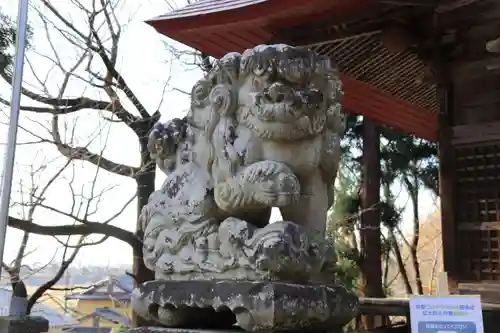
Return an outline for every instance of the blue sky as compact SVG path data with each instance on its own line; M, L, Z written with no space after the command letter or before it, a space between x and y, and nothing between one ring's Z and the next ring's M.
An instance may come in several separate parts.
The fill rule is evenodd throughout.
M164 120L182 116L189 105L189 98L181 91L188 91L201 75L200 71L175 59L167 49L165 43L180 49L187 48L162 36L143 21L165 13L173 6L183 5L184 1L148 0L144 1L124 1L118 12L118 19L125 24L119 50L118 68L139 99L152 114L158 107ZM88 163L75 163L75 169L66 169L45 194L45 205L69 212L73 205L70 184L77 195L89 196L94 182L94 191L107 190L97 207L91 203L91 210L97 211L88 218L93 221L101 221L115 214L135 194L135 181L102 171L97 174L94 166ZM71 133L74 141L116 162L139 166L138 146L135 135L123 124L109 122L103 118L103 114L89 110L59 119L61 131L67 138ZM34 32L32 49L28 52L24 80L25 86L40 90L41 84L36 82L48 77L45 86L50 94L57 94L63 77L48 59L59 58L66 68L70 68L77 60L79 51L49 27L51 40L46 39L46 32L36 10L32 6L29 16ZM20 144L16 156L16 168L13 187L12 202L18 203L26 199L28 190L33 187L31 179L34 169L33 183L43 186L64 165L65 160L51 144ZM76 264L126 264L131 262L131 251L128 245L112 238L100 245L84 248L77 257ZM50 261L56 252L55 259L60 258L61 245L52 237L31 236L29 246L30 253L26 258L26 263L42 263ZM22 112L21 126L38 136L49 138L50 116ZM70 80L65 96L70 97L84 96L99 99L108 98L101 90L91 88L81 80ZM34 218L38 224L55 225L72 223L72 220L45 208L37 208ZM111 223L129 230L135 228L136 206L134 201ZM85 27L82 16L68 0L57 0L50 2L79 26ZM13 258L20 242L21 233L9 228L5 256L7 261ZM421 203L421 214L426 215L435 209L435 201L427 191ZM13 16L17 14L17 1L2 5L2 10ZM19 143L33 141L33 136L21 129L18 138ZM15 205L10 213L15 216L26 217L27 210ZM10 100L8 85L0 86L0 96ZM402 190L397 200L403 205L409 198ZM158 173L157 186L164 180L163 174ZM404 213L406 221L411 217L411 210ZM23 104L37 104L23 98ZM7 115L1 115L0 120L5 123ZM135 111L129 102L125 104L127 108ZM57 58L53 53L51 45L57 50ZM272 217L278 220L279 214Z

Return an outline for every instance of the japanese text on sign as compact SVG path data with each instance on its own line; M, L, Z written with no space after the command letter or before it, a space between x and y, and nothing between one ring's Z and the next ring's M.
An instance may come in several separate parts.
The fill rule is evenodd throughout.
M415 296L410 298L410 307L411 333L484 333L481 302L479 296Z

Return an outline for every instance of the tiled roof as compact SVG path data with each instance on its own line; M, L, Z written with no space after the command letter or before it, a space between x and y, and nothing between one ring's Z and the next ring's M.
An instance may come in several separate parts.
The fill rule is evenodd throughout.
M79 319L80 322L88 318L95 317L100 317L108 321L112 322L116 324L121 324L125 326L130 327L131 323L130 319L118 312L108 308L96 308L90 313L85 315L80 318Z
M130 295L132 295L128 292L117 292L109 293L97 292L93 294L73 294L66 296L66 300L108 300L129 301L130 299Z
M111 309L107 308L96 308L95 310L94 308L94 313L108 320L118 324L122 324L126 326L131 326L131 322L130 319L123 315Z
M51 308L47 305L40 303L36 303L31 312L32 315L42 317L48 320L50 328L62 327L76 325L79 323L72 317L64 313ZM11 290L7 289L0 288L0 316L6 315L9 313L9 309L12 292Z
M117 281L119 286L123 289L127 291L132 292L134 288L134 282L131 276L124 274L125 275L115 276L113 277L115 281Z
M107 299L130 300L130 294L134 288L134 283L133 279L129 276L124 274L119 276L110 276L107 278L99 281L95 283L90 287L78 293L76 293L66 296L66 299L76 300L77 299L96 300ZM119 291L107 292L99 291L100 288L106 287L109 283L113 283L113 287L118 287Z
M170 12L166 14L153 19L152 21L156 20L171 19L192 16L202 15L211 13L231 10L256 4L271 0L200 0L179 9Z

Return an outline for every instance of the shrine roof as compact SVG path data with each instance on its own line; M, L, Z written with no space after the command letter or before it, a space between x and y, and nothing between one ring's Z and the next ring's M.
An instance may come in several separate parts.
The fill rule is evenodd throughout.
M346 13L373 4L374 0L286 0L286 7L283 0L200 0L184 7L146 21L159 32L194 48L204 51L215 57L222 57L228 49L235 50L245 49L260 44L272 42L276 31L319 19L334 19L340 17Z
M425 82L425 65L412 52L391 52L386 49L379 38L385 17L393 15L393 7L380 6L380 1L368 0L287 0L285 7L283 0L201 0L182 8L148 21L158 32L206 54L218 58L229 52L240 52L260 44L282 43L299 46L307 46L319 53L330 55L338 63L345 89L344 106L349 111L362 114L374 120L430 140L435 140L437 123L435 112L437 108L435 86Z
M153 20L176 19L184 17L200 15L204 15L212 13L224 11L231 10L256 4L269 1L270 0L199 0L177 10L175 10L164 15L160 16Z

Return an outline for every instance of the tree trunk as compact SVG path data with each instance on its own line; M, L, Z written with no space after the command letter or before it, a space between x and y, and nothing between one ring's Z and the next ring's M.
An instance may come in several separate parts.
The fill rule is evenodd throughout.
M141 172L136 176L137 192L137 209L138 217L142 209L148 202L150 195L155 191L155 177L156 167L155 163L151 158L147 147L149 130L153 126L155 121L151 120L152 124L145 124L144 129L139 138L141 158ZM142 248L133 247L133 275L137 284L152 280L154 279L154 273L145 266L143 258ZM141 318L137 314L133 313L132 318L133 327L147 326L148 322ZM137 218L136 233L137 237L142 240L144 236L144 231Z
M413 294L413 291L403 258L394 230L395 226L391 226L393 227L388 228L388 233L390 245L395 255L397 264L398 265L398 269L402 277L406 292L409 295ZM393 198L390 188L390 184L384 181L384 194L389 205L394 205Z
M389 275L390 257L390 251L387 251L385 254L384 262L383 279L383 287L384 291L388 290L389 289L389 285L388 280Z
M380 135L376 124L373 123L365 118L363 121L363 155L362 162L363 178L362 201L362 210L360 228L361 269L363 278L362 285L362 291L365 297L384 297L382 285L382 262L381 258L380 209L379 210L381 177L380 170ZM370 316L366 316L363 320L366 328L372 328L376 326L375 319Z
M155 163L151 159L147 147L147 142L141 142L142 168L140 175L136 178L137 190L138 216L142 209L148 202L150 195L155 191ZM154 274L144 264L142 253L142 249L134 249L134 256L134 274L137 283L141 283L154 279ZM136 231L138 238L142 240L145 232L139 222L137 222Z
M394 230L390 229L389 231L389 235L392 247L394 251L399 270L402 277L406 292L409 295L413 294L412 286L411 285L402 255L395 235Z
M415 277L418 295L424 295L423 285L421 277L420 268L418 260L418 249L420 234L419 215L419 211L418 202L419 196L418 179L415 175L411 181L407 178L405 178L409 192L412 203L413 213L413 234L410 252L413 268L415 273Z

